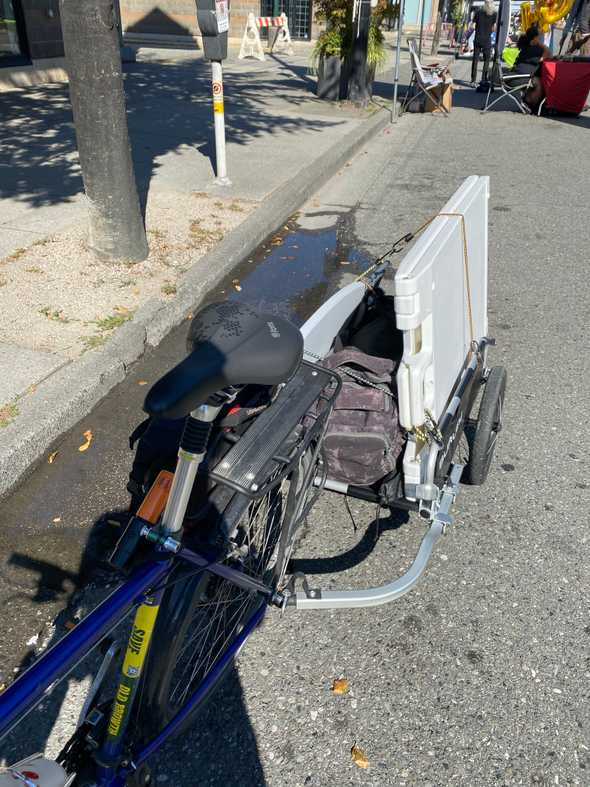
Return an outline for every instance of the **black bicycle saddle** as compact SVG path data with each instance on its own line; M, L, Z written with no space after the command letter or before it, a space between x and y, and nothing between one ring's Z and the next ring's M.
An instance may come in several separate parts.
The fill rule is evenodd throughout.
M166 418L179 418L185 416L202 404L214 393L232 385L256 384L272 386L287 381L300 365L303 352L303 339L299 330L285 319L272 315L259 314L247 305L229 302L211 304L202 310L193 318L188 337L189 356L153 385L145 400L144 409L150 415Z

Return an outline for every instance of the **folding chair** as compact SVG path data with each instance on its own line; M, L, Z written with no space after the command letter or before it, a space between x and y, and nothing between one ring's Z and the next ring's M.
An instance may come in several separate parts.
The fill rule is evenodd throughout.
M485 104L480 113L484 114L496 104L504 98L507 97L514 101L523 114L531 114L531 110L527 106L522 97L526 91L532 84L530 76L527 83L523 85L522 80L526 75L513 73L504 71L502 63L498 62L497 67L493 71L493 75L487 92ZM494 87L500 87L501 94L490 103L490 97ZM515 86L515 80L519 80L518 86Z
M440 111L448 118L450 112L441 104L442 99L437 97L434 90L448 81L442 76L443 69L436 65L426 66L421 63L416 50L416 41L412 38L407 39L412 71L410 83L400 109L400 116L404 112L410 102L414 98L413 89L416 87L424 94L427 99L431 100Z

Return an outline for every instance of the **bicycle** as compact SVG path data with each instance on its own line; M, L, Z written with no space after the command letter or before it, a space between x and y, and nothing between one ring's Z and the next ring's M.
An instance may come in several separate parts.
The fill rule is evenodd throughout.
M502 423L505 371L484 365L490 340L483 336L460 345L461 367L437 421L423 405L421 426L408 429L403 469L380 485L347 485L329 478L322 446L328 420L342 384L341 376L321 364L338 336L350 340L359 315L368 315L389 262L380 260L364 277L337 292L299 329L281 317L259 314L239 303L211 304L193 320L194 347L190 355L150 388L144 408L152 417L186 418L175 471L160 470L118 542L110 562L128 577L115 591L40 658L0 696L0 738L8 732L86 655L101 642L104 656L84 703L77 729L54 762L36 755L12 766L0 779L0 787L19 781L41 787L149 785L146 761L168 738L180 732L210 696L270 606L285 610L371 606L389 602L408 592L424 572L434 545L452 523L451 509L465 467L451 460L464 433L474 432L468 470L471 483L484 483ZM297 531L324 489L399 509L417 511L429 526L413 563L403 576L376 588L361 590L324 590L310 587L305 577L294 575L287 583L287 570ZM264 392L265 402L245 425L229 429L224 418L248 401L253 391ZM475 195L487 207L487 178L470 178L458 195L472 203ZM398 376L401 419L413 403L411 381ZM113 631L135 612L123 654ZM470 418L478 393L483 390L477 419ZM409 234L390 249L399 252L414 236ZM436 219L448 223L458 214L449 210ZM411 477L416 462L421 476L415 483Z
M204 333L216 332L217 343L205 342L150 390L144 407L153 417L187 417L175 472L161 471L118 543L110 562L121 570L129 566L142 541L150 550L124 583L0 696L0 734L4 734L42 698L45 692L137 606L111 711L101 692L118 650L110 642L84 708L83 721L55 764L62 785L82 777L100 785L123 784L138 773L151 753L186 724L197 707L207 698L251 632L259 625L267 604L282 607L286 599L280 590L297 524L306 516L314 497L313 482L320 459L321 434L341 382L335 374L302 361L303 339L298 329L282 318L261 316L235 303L212 306L203 311ZM215 429L216 418L236 404L249 385L273 388L273 402L242 437ZM182 534L189 501L202 461L212 457L212 447L219 463L211 474L206 510L196 526ZM298 423L313 402L321 402L319 417L305 431ZM29 771L41 771L41 764L27 764ZM265 451L261 455L259 441L265 433ZM220 454L219 441L226 443Z

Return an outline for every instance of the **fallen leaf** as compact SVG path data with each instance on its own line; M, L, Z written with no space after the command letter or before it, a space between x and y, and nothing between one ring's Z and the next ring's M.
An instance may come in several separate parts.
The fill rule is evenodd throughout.
M364 752L358 747L354 744L351 749L351 754L353 761L359 768L366 769L369 767L369 761Z
M67 630L71 630L75 628L77 624L76 622L71 620L67 620L64 624L64 626Z
M139 386L144 386L148 384L148 382L144 380L141 380L137 382Z
M79 446L78 450L81 452L85 452L89 447L93 438L92 430L88 430L83 433L83 435L85 438L86 442Z
M59 452L57 451L55 451L48 456L48 463L51 464L54 462Z
M57 523L61 522L61 517L54 517L52 521L53 523Z
M1 684L0 685L0 692L4 691L6 687L6 685L7 684L3 683Z
M346 693L349 688L349 683L347 679L342 678L340 679L334 679L332 687L332 692L337 695L341 695Z

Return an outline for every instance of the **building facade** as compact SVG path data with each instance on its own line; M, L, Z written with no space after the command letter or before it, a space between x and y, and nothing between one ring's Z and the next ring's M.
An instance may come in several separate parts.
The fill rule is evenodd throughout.
M120 0L123 27L129 41L144 39L148 41L152 38L167 36L172 43L175 39L194 39L198 34L195 0ZM243 34L248 13L252 12L258 15L271 15L276 11L288 14L291 37L298 40L309 40L313 34L312 0L230 0L230 27L229 34L231 38L240 38Z
M63 48L59 10L59 0L0 0L0 66L27 64L34 61L63 57Z
M433 7L432 0L406 0L405 7L404 24L411 27L419 27L423 18L425 24L431 23L433 14Z

